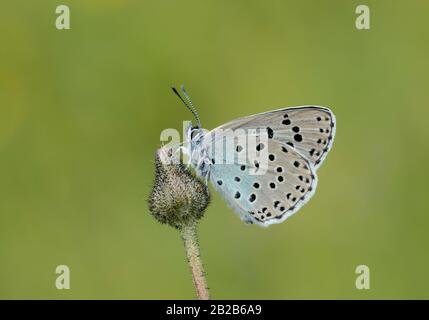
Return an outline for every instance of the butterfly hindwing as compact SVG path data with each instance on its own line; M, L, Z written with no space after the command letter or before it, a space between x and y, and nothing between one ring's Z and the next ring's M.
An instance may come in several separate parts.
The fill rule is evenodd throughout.
M268 137L273 140L277 140L294 148L303 156L310 161L312 165L316 168L320 165L325 158L331 147L334 139L336 126L335 117L331 110L327 108L318 106L303 106L301 107L294 107L276 110L249 116L229 122L213 130L212 132L221 129L225 130L228 129L263 129L267 130Z
M304 157L292 147L277 140L269 139L267 143L267 170L262 174L249 174L258 164L252 156L253 153L246 150L246 146L239 152L245 152L249 155L245 165L236 163L232 164L215 163L210 167L210 179L217 190L232 208L236 210L244 221L251 223L255 223L265 226L275 223L280 223L297 211L314 194L317 183L316 175L311 162Z

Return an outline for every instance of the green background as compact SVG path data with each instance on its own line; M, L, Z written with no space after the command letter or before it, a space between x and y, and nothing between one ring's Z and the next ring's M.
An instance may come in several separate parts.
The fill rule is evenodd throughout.
M429 298L428 174L425 167L429 159L428 143L429 5L428 1L343 1L168 0L1 1L0 12L0 298L78 298L187 299L195 296L178 232L157 222L149 215L146 201L153 182L155 150L160 146L159 132L168 127L181 130L182 122L192 117L172 93L169 86L185 84L200 112L204 127L208 129L242 116L293 105L314 104L330 106L337 116L337 134L333 149L318 174L320 179L316 196L287 222L264 229L244 224L214 191L212 203L200 225L200 241L211 293L214 299L377 298ZM71 6L71 31L55 29L55 7L61 3ZM355 7L361 3L371 6L371 30L355 29ZM55 289L55 266L64 264L71 268L71 290ZM371 290L355 289L355 267L361 264L370 266Z

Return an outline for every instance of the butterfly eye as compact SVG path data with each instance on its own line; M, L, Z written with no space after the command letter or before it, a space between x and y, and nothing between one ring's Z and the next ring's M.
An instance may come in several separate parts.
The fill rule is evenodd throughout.
M191 139L194 139L199 132L199 129L197 127L193 127L191 130Z

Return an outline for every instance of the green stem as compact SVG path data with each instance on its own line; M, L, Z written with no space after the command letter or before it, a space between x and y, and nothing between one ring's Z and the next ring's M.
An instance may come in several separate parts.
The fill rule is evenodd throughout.
M183 240L188 262L191 270L193 282L199 300L209 300L209 292L206 279L202 261L201 258L200 251L197 234L197 224L193 222L193 224L186 226L181 229L181 236Z

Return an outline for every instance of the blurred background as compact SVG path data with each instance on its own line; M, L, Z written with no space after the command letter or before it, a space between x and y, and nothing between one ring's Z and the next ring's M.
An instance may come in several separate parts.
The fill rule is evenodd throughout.
M311 0L289 1L106 0L34 1L1 1L0 12L0 298L109 299L187 299L195 296L179 233L158 223L148 213L147 198L153 182L155 150L160 146L160 132L167 127L181 129L183 120L191 120L191 115L170 91L170 86L184 83L198 108L204 127L209 129L236 118L281 107L308 104L330 106L337 116L337 136L332 150L319 172L318 192L306 206L286 222L266 229L245 225L214 191L211 205L200 225L200 243L213 299L315 299L429 298L429 212L426 164L429 160L428 140L429 2L414 0L401 1ZM71 30L55 29L55 7L61 4L70 5ZM64 264L71 268L71 290L55 289L55 267ZM371 11L371 30L355 29L356 5L367 4ZM355 267L362 264L370 267L371 290L355 289Z

